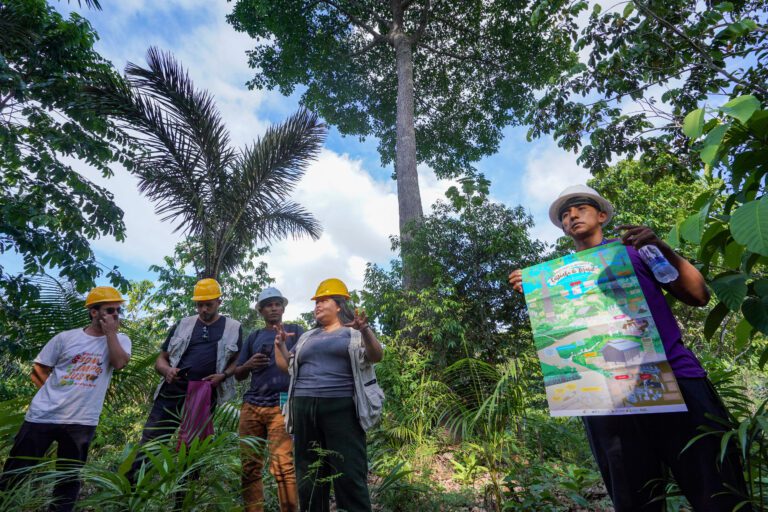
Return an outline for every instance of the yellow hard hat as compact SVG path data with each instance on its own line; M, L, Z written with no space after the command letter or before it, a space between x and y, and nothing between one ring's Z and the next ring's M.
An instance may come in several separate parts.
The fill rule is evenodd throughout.
M199 281L195 284L192 300L196 302L212 300L221 297L222 292L219 284L215 279L207 278Z
M315 294L310 300L315 300L319 298L331 296L342 296L349 299L350 297L347 287L340 279L334 278L329 278L320 283Z
M120 293L115 288L108 286L98 286L91 289L86 298L85 303L85 307L88 308L95 304L101 303L118 302L125 302Z

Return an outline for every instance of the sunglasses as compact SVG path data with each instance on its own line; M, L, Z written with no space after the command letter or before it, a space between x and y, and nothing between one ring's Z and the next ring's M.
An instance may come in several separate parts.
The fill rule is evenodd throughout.
M111 315L117 313L118 315L122 313L122 308L120 307L107 307L102 309L108 314Z
M208 325L204 325L202 328L202 339L206 341L209 339Z

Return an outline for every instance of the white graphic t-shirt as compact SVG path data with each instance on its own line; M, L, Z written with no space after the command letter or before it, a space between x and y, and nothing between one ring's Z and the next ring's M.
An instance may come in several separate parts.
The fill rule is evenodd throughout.
M48 342L33 362L54 368L43 386L38 391L32 401L26 415L26 420L33 423L97 425L113 370L109 362L106 336L94 337L85 333L83 328L60 332ZM127 335L118 333L118 341L123 349L130 355L131 349L131 342Z

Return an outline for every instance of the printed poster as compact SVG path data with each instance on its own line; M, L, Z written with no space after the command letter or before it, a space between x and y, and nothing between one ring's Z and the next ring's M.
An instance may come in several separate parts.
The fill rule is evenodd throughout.
M687 410L676 380L667 360L661 339L641 289L625 247L620 242L613 242L523 269L523 287L537 352L542 370L551 416L579 416L660 413Z

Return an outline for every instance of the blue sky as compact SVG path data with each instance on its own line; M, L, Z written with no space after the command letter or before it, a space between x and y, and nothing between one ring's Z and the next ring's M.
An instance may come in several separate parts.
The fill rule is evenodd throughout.
M389 236L397 233L397 205L391 168L382 168L378 159L377 140L342 136L332 128L324 150L297 188L294 197L321 221L325 232L319 241L291 240L274 243L267 258L270 274L277 279L275 284L290 300L288 318L311 309L309 298L320 280L331 276L343 278L352 289L361 287L366 262L385 264L391 259ZM248 67L245 52L255 44L247 35L235 32L224 20L233 5L223 0L103 0L103 12L78 7L77 2L53 4L63 12L75 11L89 19L101 37L96 49L122 71L128 61L144 65L147 47L155 46L172 52L188 70L196 86L213 92L236 146L248 144L272 123L281 121L298 107L298 93L286 98L277 92L248 90L245 83L255 72ZM588 179L588 172L576 164L576 156L560 150L550 138L527 143L524 126L505 129L505 136L498 153L479 162L477 166L492 182L491 198L511 206L522 204L535 218L534 236L551 243L560 233L547 219L546 208L562 188ZM129 279L153 278L146 268L171 253L181 234L173 233L174 226L159 221L151 203L137 193L135 179L118 167L114 178L105 180L88 168L77 169L113 192L126 217L127 239L123 244L108 238L92 242L98 260L108 266L117 265ZM422 198L425 212L453 183L436 179L427 167L420 168ZM10 270L19 270L19 259L5 253L0 260Z

